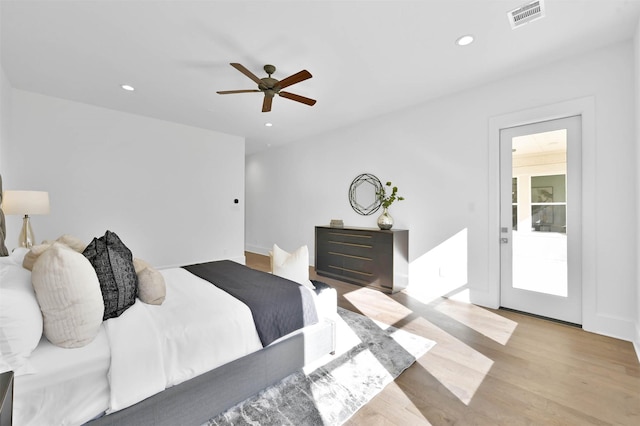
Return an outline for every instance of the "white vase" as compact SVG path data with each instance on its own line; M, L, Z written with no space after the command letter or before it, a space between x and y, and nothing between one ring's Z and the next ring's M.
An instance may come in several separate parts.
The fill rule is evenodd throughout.
M378 227L382 230L387 230L391 229L394 223L394 222L393 218L389 215L388 210L388 208L384 207L383 212L379 217L377 221Z

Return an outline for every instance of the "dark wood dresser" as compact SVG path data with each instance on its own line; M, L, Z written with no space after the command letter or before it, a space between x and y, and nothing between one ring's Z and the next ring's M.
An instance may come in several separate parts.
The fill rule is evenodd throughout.
M376 228L335 228L327 226L315 226L315 266L317 274L335 279L378 289L388 293L393 293L404 289L408 284L408 230L395 229L389 230L380 230Z

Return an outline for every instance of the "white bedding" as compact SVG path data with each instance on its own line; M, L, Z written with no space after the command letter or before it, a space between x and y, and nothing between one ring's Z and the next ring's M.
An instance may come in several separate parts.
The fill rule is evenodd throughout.
M138 301L120 317L106 321L106 328L111 347L111 366L110 370L111 396L110 412L125 408L151 395L262 348L249 307L222 290L180 268L161 271L167 284L167 295L163 305L148 305Z
M106 410L109 405L109 386L107 375L110 363L109 344L103 324L95 340L82 348L68 349L54 346L43 336L38 346L31 355L30 362L37 373L18 376L14 378L14 417L13 421L15 425L72 425L85 423Z
M249 308L243 303L211 284L180 268L161 270L166 282L166 299L162 305L148 305L138 301L120 316L104 322L96 339L86 347L75 349L58 348L44 338L29 359L37 374L15 377L14 424L20 425L81 424L99 415L120 410L156 393L262 348ZM331 316L336 311L335 290L324 297L324 302L315 297L320 317Z

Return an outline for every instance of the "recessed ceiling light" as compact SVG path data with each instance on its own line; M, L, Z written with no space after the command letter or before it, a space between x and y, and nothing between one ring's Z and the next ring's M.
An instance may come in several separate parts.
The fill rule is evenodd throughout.
M455 43L460 46L465 46L470 44L474 41L474 37L472 35L466 34L468 35L464 35L458 38Z
M130 91L134 91L135 89L135 88L129 85L125 84L121 85L121 87L123 90Z
M266 128L267 127L271 127L274 125L270 122L268 122L264 124Z

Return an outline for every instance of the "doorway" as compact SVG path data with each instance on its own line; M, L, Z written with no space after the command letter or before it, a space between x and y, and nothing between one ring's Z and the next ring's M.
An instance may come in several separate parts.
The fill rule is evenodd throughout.
M575 116L501 129L500 134L500 306L577 324L582 324L581 241L582 235L581 208L581 116Z

